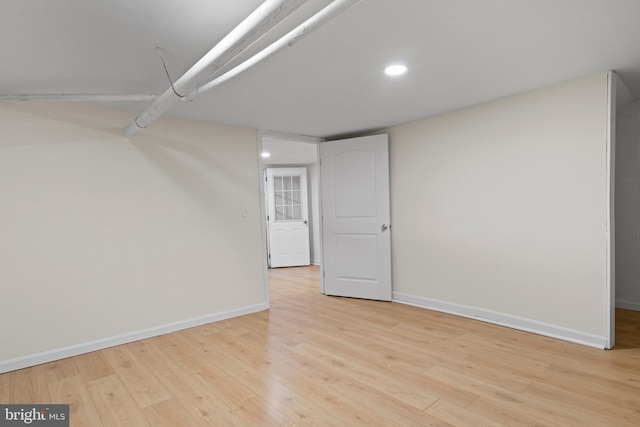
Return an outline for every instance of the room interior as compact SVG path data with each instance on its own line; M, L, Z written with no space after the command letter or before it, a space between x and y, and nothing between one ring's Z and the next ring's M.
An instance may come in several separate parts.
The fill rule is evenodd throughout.
M640 15L640 3L618 0L509 1L505 0L427 2L416 0L386 1L165 1L61 2L9 0L0 19L2 62L0 83L0 279L5 293L0 301L0 373L8 373L204 325L270 311L270 293L266 260L263 169L267 162L260 157L265 138L319 142L383 133L389 135L393 304L414 307L528 332L580 348L577 354L615 348L616 308L640 312L640 100L640 31L633 17ZM258 11L272 11L244 46L204 70L194 68ZM400 62L408 67L404 76L387 77L384 68ZM250 59L275 43L279 49L254 64ZM314 263L322 264L320 239L313 238ZM337 5L321 25L307 20ZM216 87L200 93L193 85L211 82Z

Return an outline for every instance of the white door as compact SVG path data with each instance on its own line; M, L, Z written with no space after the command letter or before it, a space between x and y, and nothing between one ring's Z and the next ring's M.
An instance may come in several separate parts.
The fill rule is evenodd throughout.
M324 143L320 143L323 232L323 271L324 294L380 300L391 300L391 261L388 152L388 135L371 136Z
M269 256L269 267L275 267L303 266L310 265L310 257L306 168L267 168L267 201Z

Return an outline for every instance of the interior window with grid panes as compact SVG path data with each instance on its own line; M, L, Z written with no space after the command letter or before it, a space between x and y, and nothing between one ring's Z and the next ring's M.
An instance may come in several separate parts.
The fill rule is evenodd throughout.
M275 221L287 221L302 220L301 196L300 181L300 176L274 176L275 216Z

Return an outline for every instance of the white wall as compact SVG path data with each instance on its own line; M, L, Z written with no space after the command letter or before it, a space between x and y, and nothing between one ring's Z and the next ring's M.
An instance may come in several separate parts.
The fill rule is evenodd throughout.
M164 117L130 141L122 136L122 128L132 119L133 113L92 106L63 103L1 103L0 108L0 282L3 286L0 301L0 372L206 322L266 308L259 197L258 139L256 131ZM242 206L248 207L250 218L241 218Z
M616 210L616 303L618 307L636 310L640 310L640 101L636 101L618 109L617 117L616 170L616 186L615 190Z
M607 285L606 218L607 206L607 74L604 73L467 109L390 128L390 151L394 298L400 301L469 316L600 347L606 346L608 308L606 302Z
M262 152L267 152L271 155L262 162L269 165L301 165L314 164L318 162L317 145L317 141L303 141L292 139L288 139L266 136L262 136Z

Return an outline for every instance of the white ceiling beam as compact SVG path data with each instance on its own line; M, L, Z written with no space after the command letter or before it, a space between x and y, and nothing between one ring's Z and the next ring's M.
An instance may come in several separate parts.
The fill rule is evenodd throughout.
M361 1L362 0L336 0L327 6L306 21L266 48L247 60L226 73L201 87L188 98L190 99L202 93L212 89L243 72L270 56L275 54L280 51L293 45L304 37Z
M206 82L218 71L254 42L265 34L303 4L306 0L266 0L183 75L150 106L144 111L129 125L124 130L124 134L128 137L134 136L138 131L147 127L154 121L182 99L189 95Z

